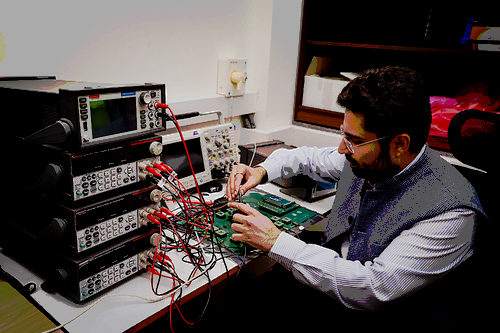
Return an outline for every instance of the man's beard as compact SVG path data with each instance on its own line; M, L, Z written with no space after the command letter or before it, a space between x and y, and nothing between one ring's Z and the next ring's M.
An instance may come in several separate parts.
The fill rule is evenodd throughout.
M401 171L400 167L392 162L389 155L389 151L385 152L382 151L376 159L369 166L365 165L360 166L357 162L350 159L346 156L346 159L353 164L352 169L354 175L359 178L363 178L368 180L372 184L382 180L390 178L394 176Z

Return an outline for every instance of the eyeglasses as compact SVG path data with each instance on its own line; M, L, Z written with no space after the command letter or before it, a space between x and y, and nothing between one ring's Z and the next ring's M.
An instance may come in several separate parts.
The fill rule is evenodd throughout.
M381 140L388 137L388 136L368 141L360 144L354 145L346 139L344 130L343 129L343 125L340 125L340 130L345 144L347 148L351 154L354 154L354 148L357 147L371 143L377 141Z

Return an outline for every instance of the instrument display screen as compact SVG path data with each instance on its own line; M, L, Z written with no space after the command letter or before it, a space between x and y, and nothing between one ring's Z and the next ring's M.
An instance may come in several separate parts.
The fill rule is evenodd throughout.
M90 102L90 109L92 124L91 123L92 128L93 138L97 138L137 130L137 120L136 101L135 97L131 97L125 98L99 100Z

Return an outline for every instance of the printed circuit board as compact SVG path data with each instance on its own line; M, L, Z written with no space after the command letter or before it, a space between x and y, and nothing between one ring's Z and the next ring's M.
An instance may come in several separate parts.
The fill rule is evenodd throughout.
M248 193L242 197L243 201L251 206L270 219L281 230L292 233L302 226L308 226L310 221L319 214L305 208L294 202L286 200L271 194L252 193ZM239 254L249 251L254 248L241 242L232 240L231 235L235 232L230 228L233 221L233 215L239 213L239 210L227 206L215 211L213 232L221 244Z

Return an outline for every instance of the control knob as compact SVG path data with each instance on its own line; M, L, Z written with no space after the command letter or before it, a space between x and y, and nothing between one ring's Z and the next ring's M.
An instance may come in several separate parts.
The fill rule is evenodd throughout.
M145 92L140 95L140 103L142 104L146 104L146 105L150 103L151 101L151 95L149 93Z
M160 202L161 198L162 198L162 194L160 190L156 189L154 189L150 194L150 200L157 203Z
M215 141L216 146L218 147L222 146L223 142L223 140L219 138L218 137Z
M208 152L211 152L215 150L215 148L212 144L208 144L206 147Z
M155 141L150 144L149 151L154 155L160 155L162 152L163 147L162 143L158 141Z

